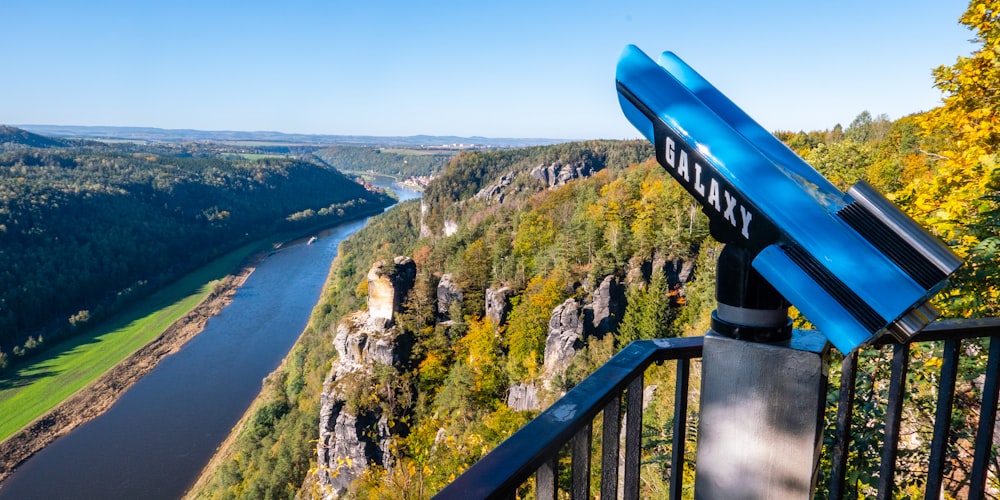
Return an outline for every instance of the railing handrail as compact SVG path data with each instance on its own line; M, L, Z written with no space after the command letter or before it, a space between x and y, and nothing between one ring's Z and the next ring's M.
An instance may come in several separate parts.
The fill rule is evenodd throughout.
M915 343L948 340L962 340L994 336L997 330L1000 330L1000 317L988 318L941 319L932 323L911 338L909 343ZM871 344L877 346L891 345L897 343L891 335L884 335Z
M491 498L513 498L516 491L529 477L558 455L560 449L589 427L598 414L615 398L619 398L634 380L641 386L640 378L651 363L669 360L688 360L702 356L703 337L676 338L636 341L627 346L547 409L481 459L435 496L440 499ZM892 364L901 366L904 374L909 344L921 342L950 341L952 354L946 356L945 365L954 364L947 356L958 357L958 346L962 340L992 337L982 404L989 406L982 416L976 440L987 439L992 442L992 425L996 412L1000 364L1000 318L976 318L939 320L931 324L907 343L901 345L886 336L872 344L877 347L895 345ZM838 427L831 473L831 498L842 498L841 484L846 464L846 446L850 439L850 412L853 405L853 374L858 355L854 352L844 360L844 377L850 372L851 380L848 389L841 380L841 401L838 410ZM977 450L975 464L984 469L973 479L972 492L978 491L980 499L985 480L985 466L989 451ZM887 439L882 460L892 467L895 460L895 441ZM890 397L897 409L890 408L887 413L900 413L903 385L894 384L889 390L901 393ZM950 415L950 402L944 407L939 400L939 415ZM880 495L888 495L892 489L890 484L880 485ZM947 422L934 424L942 429L946 438ZM935 440L942 440L939 431L935 428ZM892 473L888 471L886 481L891 481ZM838 446L841 457L836 458ZM849 427L841 430L842 423Z
M609 401L624 390L632 380L642 373L654 362L678 359L700 358L703 341L702 336L634 341L573 388L555 403L486 455L435 496L440 499L499 498L508 496L564 445L579 431L588 425Z

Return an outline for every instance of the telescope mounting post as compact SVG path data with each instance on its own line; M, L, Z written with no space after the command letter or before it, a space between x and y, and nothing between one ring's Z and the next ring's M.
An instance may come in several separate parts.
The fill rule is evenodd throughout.
M717 308L712 317L712 327L704 339L695 487L695 499L737 498L810 499L814 490L822 433L823 412L828 374L827 354L830 345L819 332L793 330L788 315L788 302L751 267L752 252L737 245L727 244L719 256L717 271Z

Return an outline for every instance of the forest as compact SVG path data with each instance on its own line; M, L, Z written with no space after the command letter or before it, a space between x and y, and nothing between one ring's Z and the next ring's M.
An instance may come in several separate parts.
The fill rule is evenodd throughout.
M10 127L0 127L0 368L115 311L128 302L241 245L282 232L302 230L378 212L391 201L386 194L370 192L337 171L305 157L262 155L257 158L223 156L215 146L192 144L136 145L50 139Z
M442 170L450 158L455 154L455 150L426 148L414 149L389 149L371 146L336 146L320 149L314 153L316 157L341 171L354 173L369 172L393 177L402 180L412 177L433 175Z
M265 382L265 391L238 431L237 443L196 496L215 498L314 496L324 492L316 483L316 425L326 376L335 353L331 338L344 315L365 307L366 273L375 260L410 255L418 268L415 285L396 320L399 333L415 340L411 358L355 381L355 409L390 413L392 467L372 466L352 484L348 498L427 498L535 415L535 411L515 411L506 402L511 387L537 383L544 407L633 339L704 334L714 302L714 265L720 247L709 238L706 223L695 202L654 163L650 146L642 142L590 141L504 151L469 152L456 155L425 192L422 205L410 201L380 216L343 244L309 326L283 366ZM862 110L850 124L820 131L779 131L774 134L843 190L861 178L877 188L967 261L936 304L946 317L991 317L1000 313L1000 234L1000 176L996 168L1000 152L1000 109L994 101L1000 78L994 47L1000 44L1000 3L975 0L960 21L974 32L980 50L932 72L944 98L942 107L894 120ZM568 299L585 297L608 275L624 283L627 306L613 335L588 338L559 377L542 380L545 336L554 308ZM666 463L672 402L660 397L644 412L642 496L663 497L670 472ZM939 346L914 347L908 410L914 436L926 436L933 412L927 383L941 362ZM869 348L861 355L866 362L854 428L864 429L880 419L886 390L887 352ZM985 348L971 344L958 389L956 442L967 440L976 420L976 379L985 370ZM850 451L852 495L865 498L876 484L878 431L855 438ZM896 490L903 496L918 496L922 485L919 450L902 450ZM503 326L496 325L483 314L484 290L503 286L513 289L512 307ZM596 173L552 187L530 174L547 165L590 165ZM443 320L434 305L438 280L449 274L464 294ZM963 476L961 452L955 452L945 487L948 498L961 496ZM646 375L647 385L673 386L671 369L654 367ZM683 283L664 271L677 261L693 264L694 275ZM832 372L830 398L835 397L837 374ZM826 498L823 476L816 497ZM807 318L795 317L798 326L808 327Z
M517 410L508 403L513 387L536 387L541 408L553 401L634 339L703 335L714 306L715 260L721 248L708 235L707 222L695 203L654 161L646 141L586 141L526 148L417 155L373 148L247 150L206 144L107 143L49 138L0 126L0 368L102 318L129 301L236 246L281 232L292 232L380 211L389 202L384 194L368 192L330 167L400 175L438 174L419 201L406 202L379 216L342 245L310 324L235 431L233 442L193 496L212 498L307 498L327 493L317 481L317 430L325 389L337 382L353 411L386 416L392 461L369 466L346 493L351 498L428 498L538 413L538 409ZM1000 1L973 0L959 21L973 32L976 52L933 70L935 86L943 93L941 107L896 119L862 110L851 123L817 131L776 131L776 136L842 189L864 179L949 246L967 262L935 302L945 317L996 317L1000 312L1000 113L996 98L1000 82ZM395 324L396 335L413 343L407 358L347 381L329 381L336 329L347 315L366 307L368 272L374 262L404 255L413 259L418 274ZM625 305L608 335L583 337L571 360L555 375L545 368L546 336L557 308L568 301L586 302L608 278L622 285ZM849 495L867 498L875 488L880 435L873 424L882 418L889 360L886 350L864 349L854 429L871 429L851 442ZM983 342L969 342L958 382L954 441L945 482L946 499L962 496L964 453L976 423L986 349ZM673 404L669 397L657 397L644 412L642 496L662 498L672 472L667 465ZM914 441L926 440L933 414L931 381L941 363L940 345L913 346L906 405L907 429ZM902 445L895 488L900 497L921 497L923 452ZM511 289L510 310L500 325L485 314L487 290ZM437 310L438 288L446 274L463 294L447 311ZM672 366L652 367L646 375L647 386L673 386ZM836 398L839 354L832 354L829 398ZM584 174L553 182L544 171L565 168ZM829 457L822 458L817 498L824 498ZM793 314L797 326L808 327L808 319Z

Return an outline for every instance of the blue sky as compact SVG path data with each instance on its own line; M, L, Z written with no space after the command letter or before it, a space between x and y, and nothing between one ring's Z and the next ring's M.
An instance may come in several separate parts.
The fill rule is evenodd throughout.
M191 0L154 1L0 0L0 124L114 125L211 130L269 130L296 133L377 135L443 135L582 139L640 137L620 112L614 86L615 63L624 46L634 43L653 57L665 50L674 51L769 130L813 130L848 124L862 110L895 118L939 106L942 93L933 87L931 69L973 51L972 33L956 21L969 4L964 0L714 1L639 0L558 2L510 0L499 2L336 0L237 1Z

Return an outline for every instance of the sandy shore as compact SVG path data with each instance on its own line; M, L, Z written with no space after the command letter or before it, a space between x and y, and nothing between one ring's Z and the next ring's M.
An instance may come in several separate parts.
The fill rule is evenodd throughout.
M152 370L162 358L179 350L185 343L203 330L208 320L231 302L234 294L254 270L253 266L245 266L239 273L224 278L210 295L186 315L171 325L157 338L134 353L89 385L64 401L58 406L0 444L0 482L10 475L18 465L59 437L67 434L75 428L107 411L120 396L137 381Z

